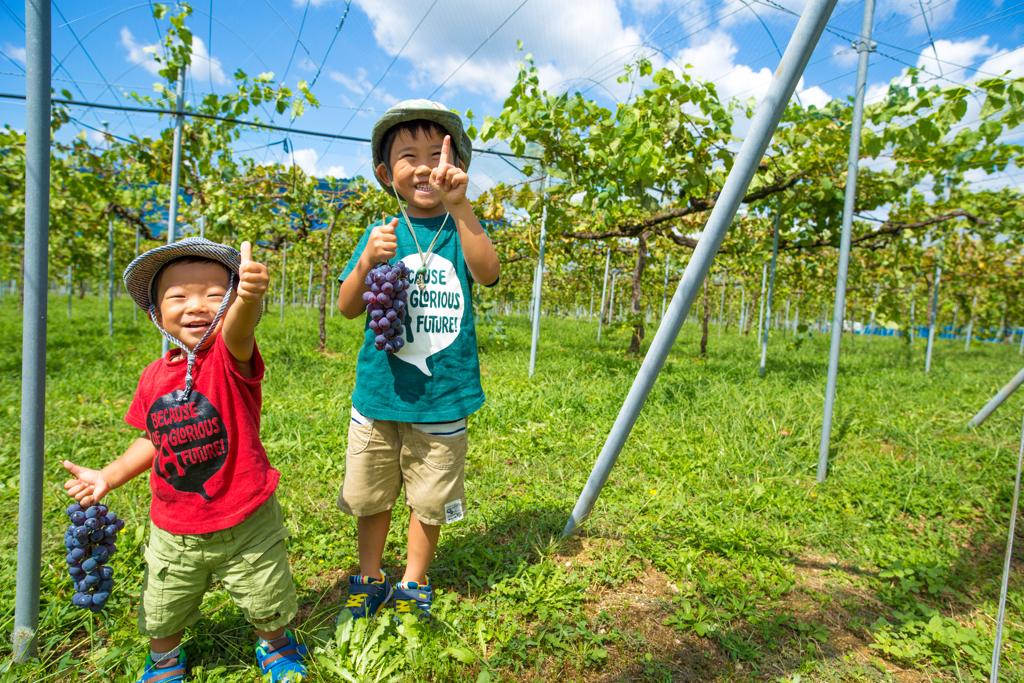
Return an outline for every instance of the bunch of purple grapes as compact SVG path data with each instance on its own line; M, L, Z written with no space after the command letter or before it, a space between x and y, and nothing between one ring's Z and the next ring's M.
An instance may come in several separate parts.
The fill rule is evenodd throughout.
M406 304L410 270L401 260L395 265L382 264L370 271L364 283L370 287L370 291L363 293L363 299L370 317L369 327L375 334L375 349L393 354L404 346L402 320Z
M72 583L76 591L72 599L72 605L98 613L104 608L114 584L112 567L104 566L116 552L115 540L118 532L124 528L125 522L114 514L104 505L96 505L86 508L74 502L66 511L72 523L65 534L65 545L68 551L66 559Z

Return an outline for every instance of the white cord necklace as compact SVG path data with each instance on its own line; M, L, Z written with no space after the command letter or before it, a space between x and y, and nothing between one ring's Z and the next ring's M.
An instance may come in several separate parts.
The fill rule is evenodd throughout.
M421 260L421 266L416 270L415 280L418 288L421 293L427 289L427 262L432 254L433 249L450 215L447 211L445 218L430 244L425 252L421 249L412 224L396 190L395 192L396 199L406 223L407 227L411 234ZM394 186L394 182L388 169L389 178Z

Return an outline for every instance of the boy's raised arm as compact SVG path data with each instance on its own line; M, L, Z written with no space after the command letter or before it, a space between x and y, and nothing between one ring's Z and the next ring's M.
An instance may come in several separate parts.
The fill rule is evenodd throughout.
M66 460L61 464L75 477L64 484L68 494L85 506L96 504L108 493L147 471L151 467L156 450L149 438L140 437L126 450L124 454L101 470L95 470L83 467Z
M269 272L266 266L252 260L252 247L250 242L246 241L241 244L241 257L236 297L225 313L222 332L224 342L229 351L239 364L248 364L253 355L255 338L254 331L262 310L262 299L269 286Z
M438 166L432 170L429 180L431 186L440 192L444 206L456 223L464 259L474 281L486 286L493 285L498 279L500 271L499 260L491 242L476 216L472 205L466 196L468 185L468 175L464 169L448 162L451 136L446 135L443 141Z

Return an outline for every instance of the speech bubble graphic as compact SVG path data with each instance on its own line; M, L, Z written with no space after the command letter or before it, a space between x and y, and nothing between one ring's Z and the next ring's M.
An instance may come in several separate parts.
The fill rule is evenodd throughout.
M405 345L393 355L398 359L415 366L427 376L433 376L427 365L427 358L450 346L458 336L467 302L453 264L442 256L431 254L427 260L427 288L422 294L414 283L409 287L404 328ZM402 259L414 275L423 262L418 254L410 254Z

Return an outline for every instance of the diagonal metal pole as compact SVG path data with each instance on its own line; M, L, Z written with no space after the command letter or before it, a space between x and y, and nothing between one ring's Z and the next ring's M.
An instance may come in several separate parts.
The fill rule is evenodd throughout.
M1007 383L969 422L970 426L976 427L981 425L998 407L1024 383L1024 369L1021 369L1016 376Z
M773 292L776 269L778 251L779 231L779 214L777 210L775 218L774 225L773 248L764 320L764 327L763 334L761 338L761 353L759 373L762 378L765 374L765 370L769 331L770 327Z
M874 5L874 0L865 0L861 38L856 47L859 55L854 107L851 122L847 177L834 308L827 382L817 468L817 482L823 482L827 475L831 433L845 305L847 276L851 241L852 217L855 203L859 153L869 53L872 48L871 39Z
M186 72L185 66L181 66L179 70L179 77L176 92L176 121L173 142L171 177L171 189L168 222L167 244L173 244L176 240L176 230L178 205L179 178L184 114L184 91ZM169 342L166 338L162 338L162 354L166 354L169 350Z
M756 111L747 134L700 239L694 250L667 310L664 323L659 328L582 492L562 534L572 534L589 515L636 421L650 391L669 353L728 230L818 40L837 0L810 0L804 10L790 42L765 96Z
M599 311L599 323L597 341L600 342L603 318L606 299L606 295L608 287L608 280L610 261L611 248L609 247L607 250L602 292L601 305Z
M535 283L534 312L532 324L532 334L529 370L529 377L534 376L539 334L543 277L546 234L546 220L547 212L546 191L547 178L546 173L541 182L541 195L542 211L540 235L538 246L538 259Z
M1004 562L999 603L994 640L992 662L990 672L990 683L998 683L1001 647L1010 568L1012 558L1015 527L1021 482L1022 463L1024 463L1024 423L1022 423L1021 445L1019 451L1014 492L1012 502L1007 547Z
M51 29L49 0L25 0L26 65L26 90L24 285L23 347L21 397L20 469L15 610L13 633L13 661L18 663L37 656L37 636L40 600L45 418L45 379L46 375L48 250L50 156L50 91Z

